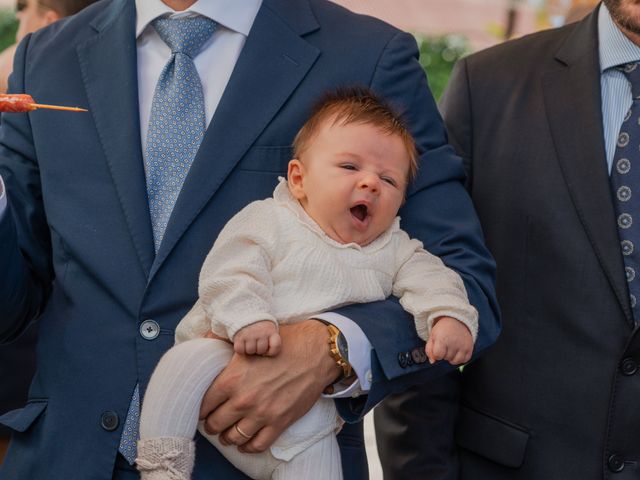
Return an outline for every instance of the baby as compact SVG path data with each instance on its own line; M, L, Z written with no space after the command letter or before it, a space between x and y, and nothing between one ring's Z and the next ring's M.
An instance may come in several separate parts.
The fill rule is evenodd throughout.
M151 378L142 409L137 463L143 479L189 479L194 461L194 441L200 404L204 393L235 352L247 355L277 356L282 346L277 325L298 322L349 303L374 302L395 294L405 310L414 316L417 332L426 342L426 353L430 361L444 360L457 365L469 360L477 332L477 311L469 304L461 278L400 229L398 214L408 185L418 170L415 142L397 114L387 104L366 89L356 88L334 92L321 101L294 140L294 159L289 162L287 180L281 179L271 198L249 204L226 224L206 259L200 275L199 299L175 331L177 345L165 354ZM200 425L199 431L245 474L254 479L292 479L309 478L342 479L340 456L335 434L341 425L332 399L320 398L309 412L283 432L267 452L247 455L215 435L208 435ZM233 342L204 338L210 331ZM257 432L246 432L236 425L237 432L247 439Z

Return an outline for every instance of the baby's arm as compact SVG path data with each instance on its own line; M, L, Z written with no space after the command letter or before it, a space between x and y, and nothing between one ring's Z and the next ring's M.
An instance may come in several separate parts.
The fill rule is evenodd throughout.
M419 241L411 240L407 237L400 242L399 255L402 263L396 274L393 287L393 294L399 298L403 308L414 316L418 335L427 342L425 349L431 363L440 360L445 360L453 364L459 364L468 361L471 355L478 327L478 314L474 307L469 304L464 284L458 274L446 267L440 259L424 250ZM411 253L407 254L409 247Z
M199 332L210 330L217 336L233 340L235 351L246 354L265 353L275 355L279 350L278 322L272 313L272 288L271 267L273 247L277 233L277 221L267 200L250 204L233 217L222 230L201 269L198 292L199 315L188 314L179 325L176 337L178 341L185 339L182 332ZM195 327L192 322L200 322Z

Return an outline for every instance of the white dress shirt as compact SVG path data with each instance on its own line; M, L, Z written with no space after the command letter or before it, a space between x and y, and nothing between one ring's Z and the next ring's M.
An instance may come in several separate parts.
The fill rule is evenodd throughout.
M201 80L205 102L205 114L208 127L228 82L261 4L261 0L200 0L184 11L176 12L160 0L136 0L136 30L140 119L142 148L146 156L146 143L148 127L155 88L161 72L171 56L171 50L160 37L151 24L154 19L161 16L176 18L200 15L215 20L217 26L212 36L203 46L200 52L193 60Z

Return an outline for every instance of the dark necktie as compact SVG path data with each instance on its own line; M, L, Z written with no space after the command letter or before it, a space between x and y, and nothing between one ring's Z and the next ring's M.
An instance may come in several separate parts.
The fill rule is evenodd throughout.
M634 319L637 324L640 319L640 305L638 301L640 297L640 68L638 63L631 63L619 68L624 73L631 85L633 102L631 108L626 114L619 133L610 177L614 202L621 249L625 266L625 271L630 297L630 302Z

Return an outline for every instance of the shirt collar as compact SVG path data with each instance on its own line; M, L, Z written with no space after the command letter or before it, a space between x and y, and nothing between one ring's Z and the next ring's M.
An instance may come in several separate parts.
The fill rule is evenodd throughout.
M624 35L614 22L608 10L604 4L601 3L598 14L598 27L599 49L600 65L601 73L610 68L632 62L636 62L640 61L640 47L636 45Z
M370 253L375 252L385 247L391 240L394 233L400 230L400 217L396 217L388 229L370 243L364 246L354 243L350 243L344 244L336 241L327 235L322 229L306 212L297 199L294 198L289 189L286 179L279 177L279 182L274 191L273 196L276 203L286 207L293 212L298 222L308 229L315 233L318 237L326 243L338 249L353 249Z
M263 0L198 0L193 5L183 12L177 12L172 9L161 0L135 0L136 10L136 39L140 36L145 29L155 18L167 14L172 14L176 16L186 16L199 15L207 17L215 21L219 24L229 29L248 36L249 32Z

